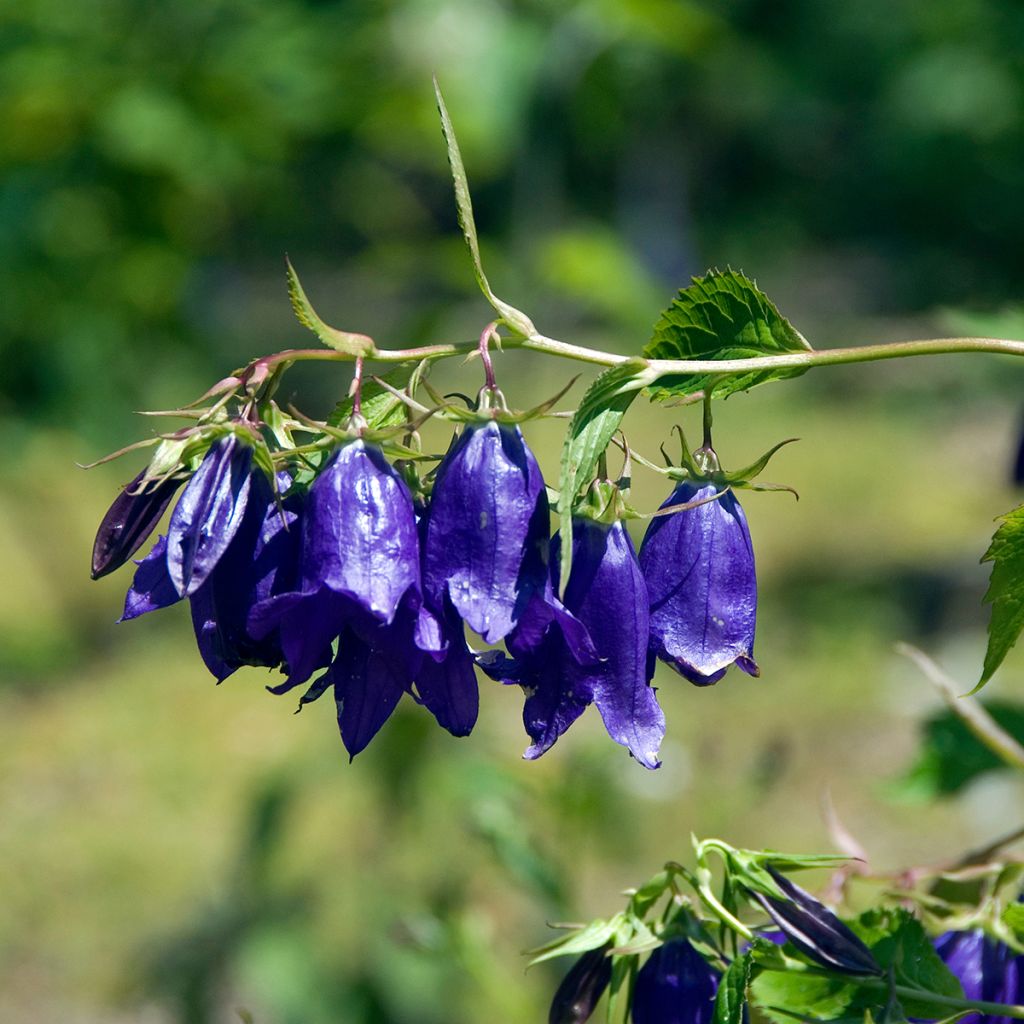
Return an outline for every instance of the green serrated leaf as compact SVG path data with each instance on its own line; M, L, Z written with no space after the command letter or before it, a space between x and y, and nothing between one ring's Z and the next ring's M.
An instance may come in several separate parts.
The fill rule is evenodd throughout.
M572 513L580 488L590 482L599 460L618 428L626 411L639 392L651 382L649 367L644 359L630 359L607 369L593 382L584 395L571 421L562 450L559 492L559 507L561 542L561 575L559 589L563 592L571 571L572 548Z
M751 982L750 991L752 1000L765 1017L780 1024L791 1024L793 1017L826 1021L841 1019L853 1004L858 994L858 985L853 981L835 976L816 975L798 972L766 970Z
M955 794L982 774L1007 767L1006 762L974 735L960 716L948 709L943 709L923 723L921 743L915 762L902 778L888 785L887 789L895 798L916 802L923 802ZM1024 706L1009 702L993 701L984 703L985 709L1000 729L1020 743L1024 743Z
M435 94L452 177L459 224L471 256L475 276L479 287L487 300L510 328L525 338L537 333L532 321L526 314L497 297L492 290L483 269L467 177L453 126L436 77L434 81Z
M712 270L679 293L657 322L651 340L642 353L650 359L732 360L810 351L809 344L752 281L738 272ZM804 372L804 367L736 372L725 377L711 373L664 376L658 380L653 396L660 399L685 395L712 388L716 396L723 397L768 382L797 376Z
M299 322L312 331L325 346L341 353L354 357L370 355L376 350L372 339L365 335L341 331L326 324L315 311L307 297L291 262L287 260L287 274L289 295L293 309Z
M897 983L906 984L944 997L963 998L963 990L960 982L952 973L935 950L920 921L904 908L884 908L869 910L850 923L850 927L868 946L879 965L886 969L893 968ZM907 1016L927 1018L934 1013L935 1004L904 998L902 1004Z
M604 945L613 940L623 921L623 915L619 914L609 920L595 920L585 927L565 937L561 937L533 951L529 966L564 955L580 954Z
M714 1013L714 1024L743 1024L748 987L751 981L754 966L750 954L743 954L732 961L721 979L715 1000Z
M400 425L406 421L407 408L403 402L372 378L364 378L362 383L361 404L363 417L372 431ZM398 364L380 378L397 390L404 389L420 364L412 362ZM352 415L353 405L352 395L339 401L326 421L329 426L343 427Z
M1024 630L1024 504L998 519L1000 524L982 561L993 563L989 587L984 599L993 605L988 632L988 643L981 678L972 692L976 692L988 682Z

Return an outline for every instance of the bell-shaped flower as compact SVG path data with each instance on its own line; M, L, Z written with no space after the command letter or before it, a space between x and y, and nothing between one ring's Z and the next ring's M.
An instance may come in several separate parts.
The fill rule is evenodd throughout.
M665 728L664 717L647 674L647 650L649 627L647 592L631 540L623 522L605 523L577 516L573 524L573 553L571 571L563 599L566 613L551 620L542 634L527 621L509 637L507 646L513 657L485 656L479 663L489 675L502 681L521 685L527 696L524 708L524 723L533 743L524 756L531 759L541 756L592 702L596 704L610 737L627 748L640 763L651 769L659 767L658 752ZM551 575L558 579L561 540L557 535L552 545ZM582 636L571 627L574 622L583 627Z
M202 586L231 542L241 523L245 512L252 475L253 448L234 434L229 434L212 445L198 469L188 482L171 515L167 537L167 565L172 583L180 596L189 596Z
M654 950L637 974L632 1001L632 1021L636 1024L708 1024L713 1018L719 975L700 955L685 938L669 940Z
M499 642L512 630L534 594L543 589L547 575L546 559L549 537L549 507L541 472L517 425L492 420L469 423L441 462L433 485L424 547L423 584L426 597L436 609L448 598L460 617L489 643Z
M950 970L961 982L966 999L980 1001L1019 1005L1024 995L1024 956L1019 955L1003 943L991 938L978 929L966 932L948 932L934 940L935 949ZM1011 1024L1011 1018L991 1015L971 1014L962 1019L967 1024Z
M158 481L146 481L147 470L143 470L118 496L111 505L100 524L95 540L92 555L91 575L94 580L103 577L125 564L152 533L181 483L179 478L172 477Z
M237 533L206 581L190 598L193 624L200 652L211 673L220 681L243 665L278 667L284 658L277 630L257 639L249 630L247 622L250 610L257 603L294 588L297 579L302 501L299 493L278 501L266 476L261 472L255 472L253 478L245 514ZM287 474L279 474L278 489L285 492L291 484Z
M608 954L609 944L584 953L577 959L562 980L553 997L548 1016L548 1024L585 1024L590 1018L611 980L612 962Z
M650 596L650 651L696 685L716 683L733 663L753 676L760 674L753 657L757 596L754 556L744 511L731 491L724 491L721 483L682 481L660 509L696 502L704 502L688 509L652 519L640 548L639 559Z
M748 890L753 898L760 904L793 945L807 956L818 963L836 970L852 974L879 974L880 969L874 957L863 941L828 908L771 866L767 868L782 897L753 889Z
M291 682L299 684L323 663L324 654L348 623L392 624L404 600L417 611L420 605L419 547L412 501L408 488L377 447L358 439L340 447L309 488L302 520L299 578L294 590L257 602L249 617L249 630L257 639L278 628Z

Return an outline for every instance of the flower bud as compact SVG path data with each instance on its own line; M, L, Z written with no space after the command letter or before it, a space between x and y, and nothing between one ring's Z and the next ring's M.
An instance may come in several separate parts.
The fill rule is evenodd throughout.
M650 652L696 685L716 683L733 663L749 674L759 675L753 652L757 600L756 579L751 541L743 510L732 492L692 508L653 519L641 544L639 559L650 595ZM681 482L661 508L714 497L722 489L714 483Z
M632 1019L635 1024L708 1024L712 1020L719 976L685 939L674 939L655 949L637 975L632 1004Z
M776 884L787 898L782 899L754 890L749 890L793 945L811 959L827 967L851 974L878 974L880 969L869 949L832 911L769 865L768 870Z
M147 470L143 470L114 500L101 522L95 539L92 557L91 577L95 580L109 574L127 562L153 531L181 483L180 479L171 478L143 485Z
M605 946L585 952L576 961L562 980L552 1000L548 1018L549 1024L584 1024L592 1015L611 979L612 961L607 955L609 946Z

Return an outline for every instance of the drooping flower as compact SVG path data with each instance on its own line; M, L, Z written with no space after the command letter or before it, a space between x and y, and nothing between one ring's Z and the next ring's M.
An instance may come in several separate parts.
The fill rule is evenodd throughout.
M650 596L650 653L699 686L717 682L733 663L752 676L760 674L753 657L757 596L753 550L744 512L732 492L724 493L720 483L682 481L661 508L722 496L686 510L653 518L642 543L639 558Z
M147 470L143 470L124 488L111 505L100 524L95 540L92 555L91 576L95 580L107 575L126 563L152 533L181 483L180 478L171 477L158 482L145 483Z
M427 599L438 609L447 597L460 616L489 643L499 642L512 630L533 595L544 587L547 574L546 559L549 534L548 503L541 471L518 426L491 420L468 425L441 462L433 488L424 548L423 583Z
M297 685L310 677L348 624L389 625L394 621L404 600L416 612L420 606L419 549L412 500L407 487L377 447L358 439L344 445L334 454L309 488L302 521L298 582L294 590L259 601L249 615L249 631L258 639L278 629L291 683Z
M479 689L476 677L474 657L466 642L462 623L449 601L443 613L435 617L440 635L440 642L420 646L442 648L436 651L428 651L415 669L415 687L418 700L432 713L439 724L454 736L468 736L476 723L479 706Z
M673 939L655 949L637 974L632 1003L632 1019L635 1024L709 1024L714 1014L714 1003L720 976L685 939Z
M666 726L647 672L648 615L647 592L629 534L620 520L610 524L581 517L574 519L572 568L564 596L565 615L551 616L543 633L528 620L507 640L512 659L491 656L480 663L487 673L503 681L521 685L525 692L524 723L533 743L524 756L531 760L542 755L591 703L596 704L610 737L626 747L645 768L658 768L658 751ZM552 545L551 576L557 580L560 558L560 540L557 535ZM582 636L571 627L582 626Z
M572 966L562 980L553 997L548 1016L548 1024L585 1024L592 1015L611 979L612 961L608 955L609 945L605 945L582 954Z
M224 553L241 524L246 508L252 475L253 448L234 434L229 434L212 445L199 467L186 486L171 515L167 537L167 565L172 583L180 596L189 596L201 587Z
M246 511L238 531L206 581L190 598L192 618L200 654L211 672L220 682L242 665L279 666L284 658L277 631L258 638L248 630L248 615L254 605L275 595L293 589L297 578L302 501L298 493L281 502L277 499L266 476L257 470L253 475ZM279 474L278 489L286 492L290 483L287 474Z
M1019 955L1003 943L989 937L979 930L964 932L947 932L934 941L935 949L951 972L960 980L966 999L1019 1005L1024 995L1024 956ZM1012 1018L980 1014L970 1014L962 1019L963 1024L1011 1024Z
M775 869L768 865L768 871L784 898L751 889L750 893L760 904L793 945L811 959L830 968L852 974L878 974L880 969L874 957L862 940L827 907Z

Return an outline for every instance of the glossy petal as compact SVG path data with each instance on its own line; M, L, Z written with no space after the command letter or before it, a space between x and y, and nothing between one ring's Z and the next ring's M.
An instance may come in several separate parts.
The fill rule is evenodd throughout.
M245 510L251 481L252 448L232 434L212 445L197 471L189 481L171 516L167 542L167 564L171 579L180 596L190 596L204 583L231 542L241 523Z
M637 975L632 1004L632 1019L635 1024L708 1024L712 1020L719 976L685 939L678 939L666 943L654 950Z
M384 626L372 643L352 629L346 629L340 637L337 655L330 669L341 737L351 759L364 749L391 715L411 681L410 662L418 660L411 641L411 632Z
M144 559L137 561L138 568L127 594L123 615L119 621L127 621L146 613L169 606L181 599L170 577L167 567L167 539L161 535L149 553Z
M542 474L518 427L490 422L468 426L441 462L433 489L424 555L424 592L435 607L440 607L446 595L469 626L491 643L499 642L511 631L534 591L543 588L547 577L546 557L549 532L548 504Z
M961 982L967 999L1018 1005L1023 994L1021 982L1024 960L1003 943L991 939L979 930L965 932L947 932L934 941L935 948L950 970ZM963 1018L963 1024L1010 1024L1011 1018L979 1014L972 1014Z
M745 516L733 493L691 509L652 520L640 549L639 558L650 596L651 652L695 684L705 685L718 681L733 662L750 674L759 674L753 655L757 597L753 551ZM661 508L712 496L719 491L712 483L699 487L683 481Z
M479 696L473 657L466 643L462 624L454 610L450 605L443 617L437 617L442 633L443 651L434 656L423 657L415 676L417 693L421 702L432 713L439 724L455 736L469 735L478 718ZM422 640L417 640L417 645L422 647Z
M574 523L573 567L563 601L571 622L583 626L594 655L586 658L572 639L574 632L563 616L549 616L547 630L539 636L528 619L509 638L508 647L513 659L486 659L480 664L491 676L521 685L525 691L524 724L534 742L524 756L535 759L547 750L591 702L596 704L611 738L627 747L639 762L650 769L659 766L658 749L664 734L664 717L648 681L647 650L649 627L646 589L629 536L623 524L605 525L581 518ZM551 576L556 579L559 568L559 539L552 543Z
M145 477L144 469L115 499L102 520L95 539L92 557L91 575L93 579L98 579L115 570L128 561L153 531L182 481L173 479L149 485L140 493L136 493Z
M310 487L304 523L300 591L308 596L325 587L356 602L379 621L391 622L407 589L420 585L419 548L411 496L406 486L377 448L356 440L341 448Z
M249 629L247 621L250 610L254 605L279 593L293 589L298 577L301 501L293 497L280 507L267 478L259 471L255 471L243 520L235 536L206 582L191 597L193 623L200 652L208 668L221 681L242 665L277 666L284 658L279 632L275 629L257 638Z

